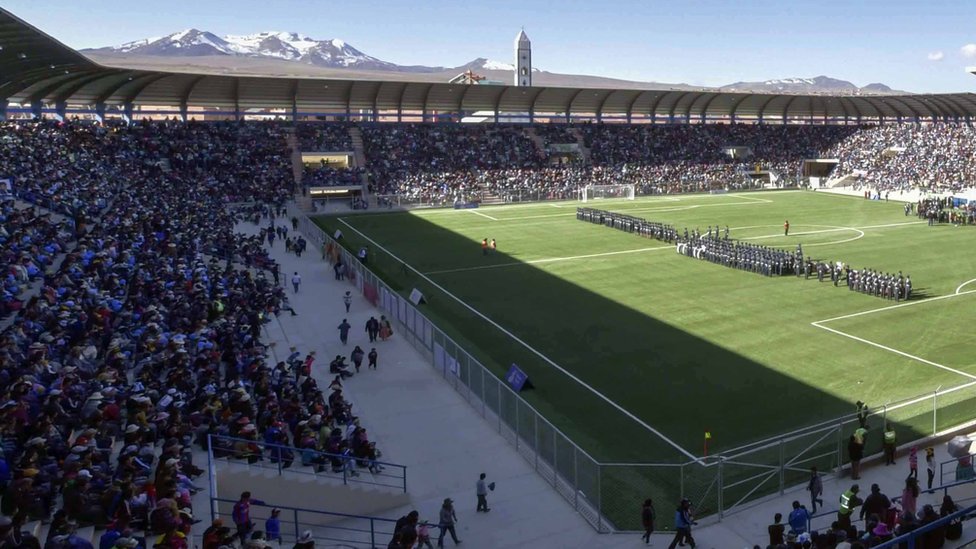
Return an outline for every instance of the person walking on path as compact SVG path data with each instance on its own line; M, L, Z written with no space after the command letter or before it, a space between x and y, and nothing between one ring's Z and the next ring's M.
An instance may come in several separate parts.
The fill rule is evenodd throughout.
M928 447L926 450L927 481L927 488L930 489L932 488L936 468L934 452L934 448Z
M392 326L390 322L386 317L381 315L381 318L379 322L379 336L382 341L385 341L390 338L393 334Z
M909 477L917 479L918 477L918 457L917 453L918 451L918 446L913 446L910 450L909 456L909 460L910 470Z
M291 280L294 289L294 293L298 293L300 284L301 284L302 279L298 272L294 272L293 276Z
M367 368L371 368L375 370L377 367L377 360L378 356L377 352L375 348L371 348L371 352L367 355L368 359L368 363Z
M359 373L365 354L363 350L357 345L352 352L350 356L352 360L357 373Z
M476 512L489 512L490 510L487 503L487 497L489 486L485 481L486 477L486 473L481 473L476 484L476 489L477 501ZM494 482L490 485L493 486Z
M654 532L654 521L656 517L655 508L654 510L652 499L649 498L644 501L641 511L641 519L644 530L644 534L642 536L642 540L647 544L649 544L650 535Z
M374 317L372 315L365 325L365 330L368 335L370 343L374 343L378 336L380 330L380 326L379 321Z
M343 319L341 323L337 328L339 331L340 336L340 340L343 345L346 345L348 341L348 336L351 326L347 321L347 319Z
M816 513L817 507L818 504L823 506L823 500L821 497L823 493L823 487L822 480L818 472L816 467L811 467L811 474L807 489L810 493L812 503L811 508L813 513Z
M691 534L691 528L695 523L692 518L691 511L691 505L689 499L682 499L676 509L675 516L675 528L676 532L674 538L668 548L673 549L680 543L682 544L687 543L694 549L696 544Z
M443 547L446 534L449 532L455 544L460 544L462 541L457 538L455 526L457 522L457 518L453 506L453 500L447 497L443 502L442 506L440 510L439 519L440 534L437 543L438 547Z
M352 296L350 291L346 291L344 296L343 297L343 302L345 307L345 311L348 313L350 311L350 307L352 302Z

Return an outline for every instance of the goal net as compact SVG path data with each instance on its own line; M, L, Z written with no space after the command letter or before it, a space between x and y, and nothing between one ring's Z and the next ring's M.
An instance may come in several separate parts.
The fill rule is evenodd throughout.
M635 185L631 184L617 184L613 185L586 185L580 192L581 195L580 200L584 202L601 199L622 199L633 200L635 197Z

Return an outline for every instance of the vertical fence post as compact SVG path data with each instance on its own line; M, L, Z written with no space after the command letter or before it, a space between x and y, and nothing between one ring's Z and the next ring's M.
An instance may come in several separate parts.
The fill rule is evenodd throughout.
M538 419L538 415L536 412L534 415L534 449L535 471L538 471L539 451L539 438Z
M371 547L376 547L375 536L375 529L374 520L375 519L371 518L369 519L370 529Z
M782 496L785 492L785 447L784 440L780 438L779 445L779 492Z
M485 379L486 375L484 366L482 364L481 369L481 405L482 417L484 418L486 413L485 390Z
M407 467L403 465L402 469L403 481L403 492L407 494Z
M682 463L679 467L679 496L683 498L685 495L684 481L685 483L684 475L686 463Z
M597 482L597 492L596 494L598 511L597 522L597 529L598 533L603 533L602 520L602 485L601 481L602 473L602 465L598 465L596 478ZM574 454L576 453L574 448Z
M516 399L514 400L515 416L515 430L514 428L515 436L515 446L518 453L520 444L520 424L519 411L518 400Z
M839 423L837 429L837 462L836 473L839 473L843 466L843 423Z
M557 484L558 468L558 439L559 435L554 428L553 445L553 460L552 464L553 470L553 485L555 488ZM576 452L574 448L574 458L573 462L574 472L574 479L575 481L576 461Z
M578 497L580 490L578 479L578 453L574 447L573 458L573 488L574 494L573 498L574 510L578 510ZM558 473L554 464L553 471L553 485L556 486Z
M294 528L296 539L297 540L301 535L300 527L298 519L298 510L293 508L293 514Z
M932 419L933 417L932 433L934 436L937 432L937 404L938 390L933 391L933 410Z
M502 400L502 389L499 382L496 378L495 382L497 389L497 396L498 394L497 403L497 414L498 425L497 429L500 434L501 432L502 408L501 404Z
M724 457L719 456L718 467L717 497L718 515L720 521L724 515L723 504L723 481Z

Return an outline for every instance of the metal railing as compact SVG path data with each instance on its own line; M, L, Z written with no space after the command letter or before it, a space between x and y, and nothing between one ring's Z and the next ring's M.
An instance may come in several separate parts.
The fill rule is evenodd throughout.
M250 518L255 525L254 530L265 530L266 521L271 515L272 509L279 509L280 533L281 546L292 546L304 532L310 532L317 546L385 547L393 536L396 520L386 518L293 507L268 503L257 504L252 501L250 509ZM232 509L237 500L211 497L211 507L214 511L213 519L224 518L226 524L232 524Z
M346 278L394 324L396 336L405 338L471 406L499 432L598 532L640 529L638 509L646 497L668 502L684 496L693 502L698 516L715 515L719 520L726 514L748 508L749 504L765 496L785 493L787 488L807 482L811 466L816 466L825 478L841 471L846 461L846 439L860 423L856 412L722 452L718 455L671 463L610 463L596 460L463 347L420 312L415 306L305 215L300 216L299 228L331 263L340 258L346 269ZM973 420L969 410L976 399L976 381L873 408L867 420L878 429L890 420L901 440L911 440L956 428ZM385 258L390 273L399 268L405 273L409 268L393 256L370 258L369 265ZM872 437L865 443L865 458L881 453L881 437ZM383 254L382 250L371 247L370 254Z
M250 467L275 470L281 475L306 475L341 478L344 484L363 484L393 488L407 492L407 469L404 465L360 458L350 455L335 454L309 449L304 449L221 435L209 435L209 445L208 458L214 461L225 459L229 461L242 461ZM257 446L257 451L240 451L234 447L239 443L249 446ZM366 466L356 468L357 462Z
M960 480L976 478L976 470L973 465L973 459L976 455L972 453L960 458L953 458L939 463L939 475L940 483L946 484L948 476L955 480ZM951 469L946 467L951 464Z

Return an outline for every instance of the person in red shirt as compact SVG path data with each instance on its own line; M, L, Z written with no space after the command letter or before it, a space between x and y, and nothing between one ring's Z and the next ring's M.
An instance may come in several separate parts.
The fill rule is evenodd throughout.
M790 225L788 220L786 220L784 224L784 236L788 236L789 232Z
M487 255L488 253L488 242L487 238L484 238L481 242L481 247L483 255Z

